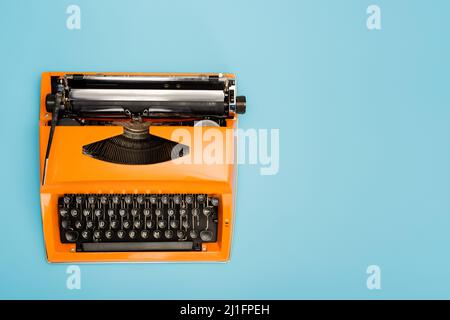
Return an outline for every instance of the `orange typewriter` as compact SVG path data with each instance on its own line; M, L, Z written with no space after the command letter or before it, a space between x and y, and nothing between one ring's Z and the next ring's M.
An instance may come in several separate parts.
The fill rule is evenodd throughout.
M75 73L49 72L42 75L39 128L40 132L40 145L41 209L48 262L142 262L229 261L234 216L235 166L235 144L234 133L237 123L237 115L246 112L245 96L236 96L236 84L234 74L171 74ZM213 159L205 159L204 155L214 155Z

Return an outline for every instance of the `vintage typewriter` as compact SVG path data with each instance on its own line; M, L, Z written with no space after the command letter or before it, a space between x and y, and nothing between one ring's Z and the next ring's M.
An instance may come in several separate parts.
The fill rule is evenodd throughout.
M237 115L245 113L246 105L245 97L236 95L235 77L231 74L165 74L71 73L51 72L42 74L39 128L40 132L40 150L41 206L47 257L49 262L80 262L225 261L229 259L232 234L235 184L235 142L232 134L237 124ZM210 163L191 161L194 155L206 152L210 145L200 140L209 130L215 130L215 137L227 137L222 151L226 160ZM174 139L174 134L182 129L184 139Z

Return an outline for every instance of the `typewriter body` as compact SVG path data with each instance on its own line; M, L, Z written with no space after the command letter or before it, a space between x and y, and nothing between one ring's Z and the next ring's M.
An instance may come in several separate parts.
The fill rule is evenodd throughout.
M234 219L235 165L235 143L233 138L227 140L223 150L226 161L210 163L185 161L194 155L205 151L209 143L197 143L198 135L212 129L226 137L236 128L238 114L245 113L245 97L236 95L235 76L230 74L209 74L75 73L50 72L42 74L39 121L40 145L41 210L48 262L148 262L225 261L229 260ZM178 129L193 138L173 139Z

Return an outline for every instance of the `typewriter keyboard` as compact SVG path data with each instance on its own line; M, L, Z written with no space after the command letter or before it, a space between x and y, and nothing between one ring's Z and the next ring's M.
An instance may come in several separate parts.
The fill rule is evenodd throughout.
M112 195L90 194L66 194L58 199L58 209L61 243L75 243L78 251L94 252L111 251L117 252L126 251L178 251L201 250L202 242L215 242L217 238L217 231L219 198L203 194L128 194Z

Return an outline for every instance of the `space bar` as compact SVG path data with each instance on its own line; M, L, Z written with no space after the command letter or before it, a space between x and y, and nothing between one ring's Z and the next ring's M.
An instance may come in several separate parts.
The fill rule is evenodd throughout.
M81 247L82 251L89 252L117 252L140 251L186 251L193 250L193 242L185 241L181 242L120 242L98 243L81 243Z

